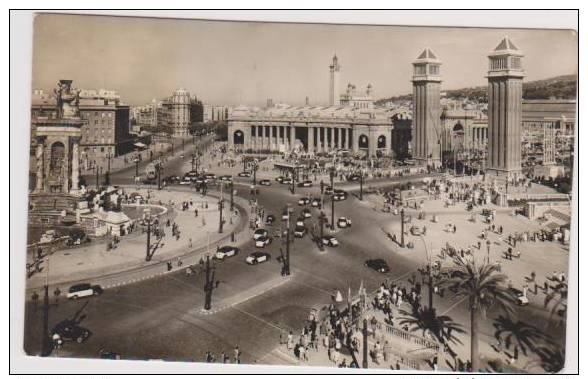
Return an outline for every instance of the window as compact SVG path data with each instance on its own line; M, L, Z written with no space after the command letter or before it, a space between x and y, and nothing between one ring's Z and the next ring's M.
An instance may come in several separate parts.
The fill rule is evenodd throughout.
M432 75L438 75L439 73L439 66L437 65L430 65L429 68L429 74Z
M424 65L415 65L414 68L414 74L417 75L426 75L426 66Z

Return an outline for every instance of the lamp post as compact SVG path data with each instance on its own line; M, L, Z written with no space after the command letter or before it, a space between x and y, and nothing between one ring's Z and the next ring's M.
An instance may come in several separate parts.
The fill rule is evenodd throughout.
M105 178L105 183L108 187L110 184L110 180L111 162L112 154L108 153L107 156L108 161L107 162L107 170Z
M362 368L367 369L368 367L368 323L367 319L363 319L362 332L363 337L362 350Z
M287 212L288 217L285 221L286 246L286 254L283 261L283 275L286 276L290 275L290 222L291 210L288 205L287 207L286 205L285 212Z
M258 167L258 162L255 158L251 165L253 172L253 184L255 187L256 183L256 174Z
M206 265L205 270L206 276L206 280L204 288L205 294L205 299L204 310L211 310L212 293L214 288L215 278L215 270L216 272L214 261L211 265L210 260L210 256L208 253L206 256Z
M49 334L49 270L49 255L47 255L46 263L47 262L44 288L43 311L43 328L42 336L41 356L49 356L51 353L51 342Z
M334 195L332 195L330 196L331 204L331 223L330 227L331 231L334 231L334 222L335 204Z
M404 238L404 224L405 220L404 215L405 215L404 208L402 208L400 213L401 217L401 247L403 248L405 247Z
M151 261L152 257L150 239L151 235L151 231L152 219L151 214L149 208L146 208L144 213L143 218L144 221L147 226L146 250L146 255L145 259L147 262Z
M223 224L224 224L222 216L223 207L224 203L223 194L223 185L222 180L220 185L221 189L220 193L221 193L219 201L219 231L217 232L222 233L223 231Z
M157 163L157 174L158 186L158 190L161 190L161 171L163 170L162 163L161 161Z
M429 309L432 310L433 308L433 274L432 270L431 257L429 253L426 241L423 235L421 234L420 236L425 248L426 258L427 260L426 273L428 277L428 301Z
M486 241L487 249L487 261L488 265L489 263L490 257L489 259L490 252L490 248L491 244L490 240L488 240Z
M326 219L325 213L321 211L319 218L320 230L320 238L321 238L319 246L322 248L322 243L324 236L324 223Z
M231 178L230 185L230 210L233 211L234 209L234 184L232 179Z
M363 170L360 170L360 198L359 196L360 201L363 201L363 180L364 175L363 174Z

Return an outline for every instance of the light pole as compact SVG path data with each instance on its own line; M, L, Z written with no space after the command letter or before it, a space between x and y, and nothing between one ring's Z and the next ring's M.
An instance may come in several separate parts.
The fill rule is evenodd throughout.
M362 368L367 369L368 367L368 324L367 319L363 319L362 331L363 339L362 350L363 354L362 355Z
M223 194L223 184L221 180L221 189L220 194L221 192L219 203L219 231L217 232L222 233L223 231L223 224L224 224L222 216L223 207L224 203Z
M255 187L256 183L256 174L258 167L258 163L256 158L252 163L251 165L253 172L253 184Z
M490 252L490 248L491 244L490 240L488 240L486 241L487 249L487 261L488 265L489 263L490 257L489 259Z
M363 201L363 170L360 170L360 201Z
M157 163L157 174L158 186L158 190L161 190L161 171L163 170L162 163L161 161Z
M334 231L334 220L335 208L335 204L334 195L332 195L330 196L331 202L331 225L330 227L331 231Z
M109 186L110 184L110 180L111 162L112 154L108 153L107 156L108 161L107 162L107 171L105 177L105 185Z
M51 341L49 335L49 255L47 255L47 261L46 272L44 288L43 311L43 330L41 352L41 356L49 356L51 353Z
M287 207L286 205L285 212L287 212L288 217L285 221L286 247L286 256L284 257L283 266L283 275L286 276L290 275L290 222L291 210L288 205Z
M404 208L402 208L400 213L401 217L401 247L403 248L405 247L404 238L404 220L405 222L404 214L405 216Z
M205 299L204 310L211 310L212 293L214 288L215 278L215 266L214 261L211 266L210 260L210 256L208 253L206 256L206 265L205 270L206 276L206 280L204 288L205 294Z
M232 179L231 178L230 185L230 210L233 211L234 209L234 184Z
M146 208L144 213L143 218L144 221L147 226L146 250L146 255L145 259L147 262L151 261L152 257L150 240L151 232L152 219L151 214L149 208Z
M427 260L426 273L428 277L428 299L429 309L432 310L433 308L433 274L432 270L431 257L429 253L426 241L423 235L421 234L420 236L425 248L426 258Z

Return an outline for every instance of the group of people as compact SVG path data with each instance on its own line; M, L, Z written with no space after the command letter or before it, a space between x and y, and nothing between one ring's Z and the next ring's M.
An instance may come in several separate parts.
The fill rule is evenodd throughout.
M241 352L238 346L234 346L233 355L232 361L228 354L224 351L221 352L217 361L217 357L210 351L206 351L205 356L205 363L212 363L217 362L221 363L226 364L230 363L241 364Z

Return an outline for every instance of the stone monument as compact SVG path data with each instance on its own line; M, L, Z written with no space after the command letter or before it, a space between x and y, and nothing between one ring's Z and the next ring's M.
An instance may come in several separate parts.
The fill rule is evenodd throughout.
M79 116L79 91L72 88L72 80L60 80L57 87L54 91L56 99L56 111L52 117L37 117L31 121L36 127L34 138L37 142L36 155L36 180L35 187L29 198L29 223L41 223L52 225L75 223L75 210L82 199L79 185L80 173L80 149L81 127L85 121Z

